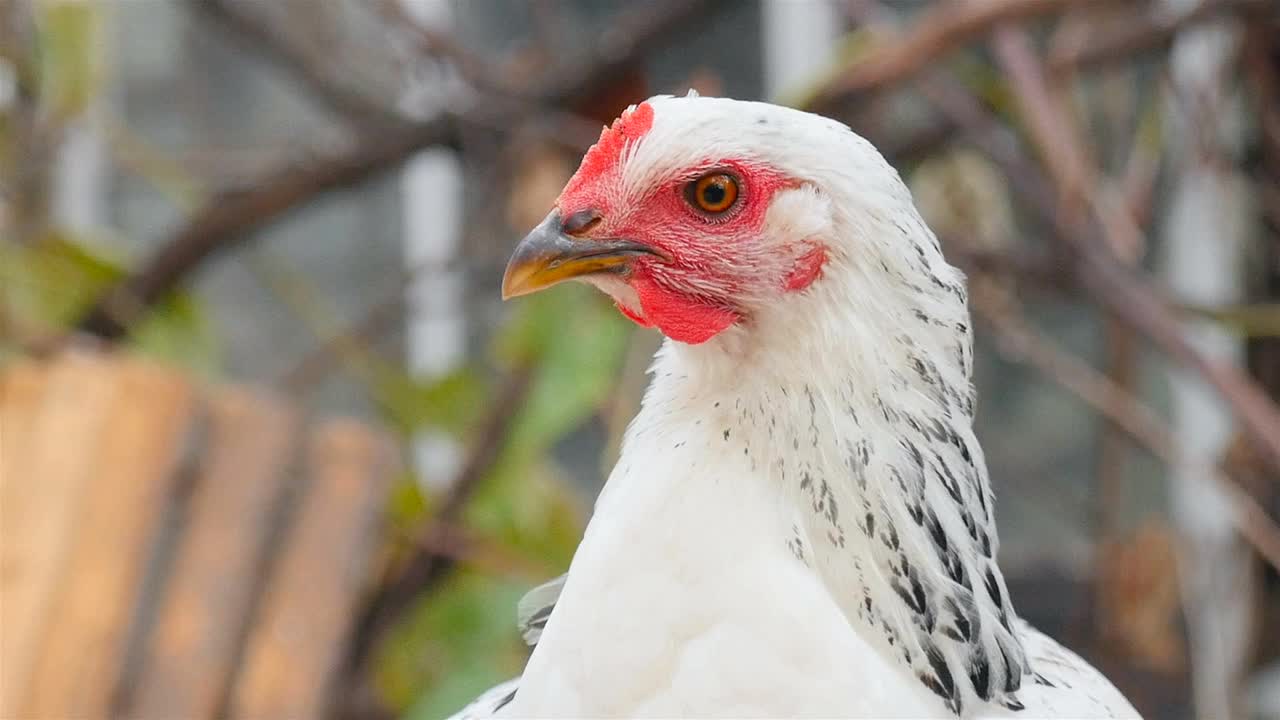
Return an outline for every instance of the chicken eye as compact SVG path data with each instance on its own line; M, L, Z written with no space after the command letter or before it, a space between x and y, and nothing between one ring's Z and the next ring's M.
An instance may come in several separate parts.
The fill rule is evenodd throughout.
M706 213L716 215L726 212L735 204L739 194L738 181L731 175L721 172L716 172L705 175L689 184L688 189L688 199L694 207Z

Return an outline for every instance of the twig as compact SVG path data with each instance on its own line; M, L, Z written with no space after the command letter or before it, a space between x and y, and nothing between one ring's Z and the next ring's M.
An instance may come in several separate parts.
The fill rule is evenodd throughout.
M1089 194L1085 187L1095 186L1097 174L1080 140L1069 109L1053 93L1048 84L1038 74L1039 69L1029 36L1023 28L1003 23L995 29L991 43L1016 95L1020 101L1027 128L1050 176L1059 191L1059 204L1065 206L1062 214L1073 218L1078 215Z
M244 191L219 193L176 231L142 267L102 293L76 325L79 330L108 339L123 337L132 323L197 269L204 261L246 241L252 231L278 219L328 191L352 186L402 163L410 155L429 146L455 143L458 119L454 114L443 114L404 129L381 131L365 138L345 153L303 166L290 165L267 174ZM615 72L674 36L672 30L694 15L710 16L710 10L724 0L665 0L638 4L609 31L593 55L566 72L554 72L539 84L538 101L557 107L591 95L608 84ZM467 117L506 118L516 126L528 109L513 115L508 103L493 111L483 104L467 112Z
M459 524L437 523L424 528L413 537L408 539L415 549L427 555L453 564L464 563L473 566L487 574L501 576L521 575L533 580L543 580L547 574L545 565L512 552L500 542L477 533Z
M303 165L285 167L253 183L252 189L219 193L212 197L138 270L100 296L77 324L79 330L108 339L120 338L141 315L172 290L203 262L246 241L252 231L276 220L325 192L353 185L397 165L417 150L454 141L455 125L453 116L443 115L402 132L384 133L366 140L344 154Z
M1263 160L1263 181L1260 185L1261 200L1276 227L1280 228L1280 161L1280 70L1272 59L1280 45L1276 38L1276 29L1260 21L1250 23L1245 34L1242 62L1249 84L1251 99L1258 115L1259 134Z
M1074 4L1073 0L965 0L961 2L939 3L922 15L903 36L868 55L854 60L838 71L838 79L816 94L811 104L816 108L828 108L849 96L895 85L909 79L937 61L940 56L984 35L999 23L1023 20L1058 12Z
M413 601L447 574L455 565L456 559L421 549L431 547L437 526L454 524L480 483L498 460L504 443L532 384L535 367L529 363L516 368L508 379L480 427L462 468L431 518L415 532L414 546L419 549L388 582L381 583L379 592L370 602L362 616L347 658L348 671L359 668L393 623Z
M369 129L374 127L404 127L407 123L404 119L380 104L347 87L322 63L298 49L272 31L268 24L246 16L226 0L193 0L187 5L225 30L230 38L238 41L246 49L265 57L277 67L296 78L306 90L319 99L349 127Z
M373 344L385 333L392 329L397 321L403 318L408 308L405 293L406 289L426 272L449 270L454 264L430 258L400 272L388 282L382 298L368 307L360 317L343 328L323 336L320 344L279 377L275 383L289 393L298 393L319 381L337 364L361 348Z
M1125 267L1109 250L1094 223L1074 223L1065 218L1052 189L1038 170L1024 159L1016 139L960 83L951 80L941 72L932 72L919 82L921 91L962 130L970 142L994 161L1011 178L1010 187L1049 223L1059 244L1071 252L1075 277L1082 288L1128 326L1149 339L1177 361L1202 375L1229 404L1244 430L1270 467L1280 472L1280 414L1257 383L1236 368L1213 361L1187 342L1177 317L1151 285L1150 281ZM1034 82L1043 83L1043 71L1032 76Z
M1058 189L1059 217L1075 218L1081 216L1085 205L1097 202L1098 173L1091 160L1079 152L1064 152L1066 148L1082 148L1076 126L1065 102L1035 75L1037 68L1029 36L1021 29L1004 23L995 30L991 44L1019 98L1024 99L1022 110L1027 117L1027 130L1035 139L1043 163ZM1108 422L1101 437L1095 481L1098 491L1094 506L1096 527L1101 537L1108 538L1114 525L1114 509L1123 475L1124 445L1119 444L1115 432L1116 424ZM1126 391L1133 380L1135 347L1128 332L1113 315L1107 315L1105 333L1109 379ZM1118 231L1107 234L1112 239L1125 238L1131 242L1112 245L1118 257L1132 264L1142 244L1131 239L1139 233L1123 233ZM1107 212L1105 217L1112 217L1117 213Z
M449 34L428 26L414 18L404 7L404 0L380 0L374 3L374 9L388 20L389 25L407 32L420 52L452 64L461 77L480 90L511 94L513 89L503 78L494 65L466 47Z
M1150 12L1149 6L1137 17L1121 22L1108 23L1107 29L1090 41L1066 53L1051 56L1048 64L1050 72L1056 75L1098 66L1150 51L1167 48L1178 33L1195 24L1209 20L1225 12L1237 12L1265 6L1265 0L1203 0L1199 4L1179 14L1171 15L1155 15Z
M1210 359L1189 343L1174 312L1158 296L1147 281L1119 266L1115 260L1077 239L1082 265L1078 274L1084 287L1133 328L1145 335L1182 364L1199 373L1212 385L1229 405L1247 434L1273 470L1280 470L1280 413L1255 381L1237 368Z
M1070 281L1047 253L1038 251L1014 250L991 250L978 247L973 241L956 235L948 234L939 237L946 257L968 273L974 274L981 273L1011 278L1036 290L1041 289L1064 290L1070 288Z
M1131 393L1079 359L1060 349L1030 328L1015 306L1012 298L982 291L982 286L976 286L971 298L974 309L997 334L1001 349L1011 356L1037 368L1047 377L1089 405L1158 458L1171 467L1183 463L1171 432L1160 417ZM1280 569L1280 530L1251 496L1244 492L1237 483L1227 478L1220 468L1210 468L1210 477L1225 491L1232 506L1236 526L1247 542L1275 568Z
M1179 362L1200 374L1215 388L1232 409L1250 439L1273 469L1280 471L1280 413L1258 384L1239 369L1208 358L1187 340L1176 315L1152 287L1149 280L1126 268L1108 248L1106 240L1094 227L1097 223L1079 223L1065 217L1041 176L1021 159L1007 135L991 133L998 126L964 88L945 82L942 108L962 126L975 144L983 150L1015 180L1010 185L1050 222L1058 241L1071 252L1076 263L1076 277L1084 289L1129 326L1145 336ZM1045 147L1043 152L1077 152L1074 148ZM1022 102L1035 102L1042 93L1019 96ZM1043 72L1030 73L1033 82L1043 83ZM1048 137L1051 133L1040 132L1039 137Z
M1120 183L1122 201L1116 212L1125 212L1135 232L1129 235L1130 243L1117 249L1119 256L1132 268L1140 262L1146 250L1145 241L1141 231L1143 220L1148 217L1159 164L1157 153L1146 140L1143 127L1140 121L1127 158L1125 170ZM1128 449L1122 429L1108 420L1099 442L1095 477L1098 492L1094 503L1097 535L1105 539L1113 537L1117 526L1117 510L1124 481ZM1128 402L1138 381L1138 355L1140 348L1136 338L1114 314L1107 314L1104 320L1105 375L1129 395L1120 402ZM1105 552L1106 542L1098 544L1098 552ZM1133 96L1129 93L1129 107L1133 109ZM1113 230L1112 237L1126 237ZM1105 592L1100 583L1096 588L1099 593ZM1100 568L1102 558L1098 558Z
M594 51L587 57L554 69L539 80L534 97L553 105L569 105L573 100L590 98L602 92L615 80L617 73L646 55L655 46L668 42L695 21L705 22L713 17L718 9L730 5L726 0L651 0L635 4L599 35Z
M386 298L370 307L361 318L347 327L327 337L313 350L306 355L289 370L280 376L276 383L287 393L296 395L313 386L323 378L354 349L372 344L376 339L393 328L396 323L404 317L405 300L401 285L397 283L396 292L388 294Z
M1095 474L1097 493L1094 503L1095 531L1098 537L1106 539L1112 538L1118 525L1117 519L1126 472L1127 448L1121 436L1119 427L1108 418L1099 441ZM1105 376L1114 385L1125 392L1114 401L1126 406L1131 402L1134 388L1139 379L1138 353L1140 348L1133 334L1117 319L1108 314L1103 323Z

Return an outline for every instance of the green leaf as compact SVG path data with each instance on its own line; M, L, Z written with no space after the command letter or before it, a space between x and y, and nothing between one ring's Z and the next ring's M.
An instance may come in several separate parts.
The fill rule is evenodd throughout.
M564 571L579 541L586 513L582 503L550 456L552 446L593 416L612 397L630 332L630 324L596 293L582 286L567 286L523 300L494 339L492 351L498 364L509 369L530 364L534 373L527 397L515 413L497 458L466 508L463 525L535 571L545 566L541 581ZM463 565L448 586L436 590L414 617L398 631L380 662L380 686L394 707L404 708L417 693L406 716L412 719L448 716L484 690L518 673L525 657L515 626L516 602L529 583L480 576ZM463 436L475 428L493 395L472 369L452 377L425 386L388 376L384 398L405 427L442 427ZM408 506L421 495L401 500Z
M445 375L427 380L413 377L400 370L388 368L376 372L375 391L389 419L405 433L425 429L438 429L457 434L474 425L487 404L490 391L480 372L474 366L463 366Z
M122 267L116 262L92 253L66 233L52 231L28 245L0 242L0 293L9 312L31 323L60 327L67 325L94 298L124 274Z
M410 472L405 472L392 487L388 502L387 523L393 531L407 532L417 527L427 513L429 504L419 484Z
M511 359L534 358L538 368L529 395L514 426L510 442L522 452L530 455L545 451L550 445L600 409L609 396L617 379L631 326L600 294L581 286L567 286L534 298L497 340L498 354Z
M518 674L526 659L526 650L515 628L515 607L521 595L529 589L529 584L484 576L461 569L453 575L427 600L421 603L382 648L377 681L380 689L393 706L402 709L410 708L407 718L441 718L460 708L485 689Z
M141 353L187 369L210 379L217 375L219 357L216 343L208 322L198 303L189 295L177 294L162 302L130 333L130 346Z
M46 1L39 4L40 61L42 86L41 94L48 108L58 116L69 117L81 114L100 84L100 15L103 5L95 2Z
M25 325L66 331L95 299L125 275L122 263L94 252L72 235L55 229L29 245L0 242L0 300L6 312ZM130 334L130 347L140 352L206 375L213 374L218 356L212 333L201 309L191 296L179 293L163 301L142 319Z
M491 663L476 662L451 673L413 703L403 715L406 720L436 720L449 717L464 707L482 693L492 687L511 678L517 672L505 676L493 668Z
M466 513L467 524L499 540L530 558L549 562L551 572L559 572L570 559L580 537L584 511L578 498L548 456L554 444L596 414L614 393L631 327L602 296L583 286L567 286L529 299L495 340L495 353L509 362L532 362L535 369L528 395L518 410L501 452Z
M465 518L467 526L496 541L516 555L545 566L547 576L558 574L566 568L581 538L585 514L580 498L564 479L563 474L547 458L527 456L507 450L466 509Z

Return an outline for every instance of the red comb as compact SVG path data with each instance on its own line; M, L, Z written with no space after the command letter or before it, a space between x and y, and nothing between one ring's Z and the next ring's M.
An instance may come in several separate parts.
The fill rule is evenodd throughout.
M591 147L584 157L579 169L562 193L562 197L573 194L583 185L594 180L611 171L620 161L627 146L642 137L651 129L654 115L652 107L645 101L627 110L608 127L604 128L596 144Z

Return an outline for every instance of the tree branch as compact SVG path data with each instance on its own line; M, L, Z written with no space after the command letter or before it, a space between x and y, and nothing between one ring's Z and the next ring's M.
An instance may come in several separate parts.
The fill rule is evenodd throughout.
M1128 269L1110 250L1101 229L1103 222L1077 222L1061 208L1053 189L1037 168L1026 160L1015 137L960 83L939 72L931 72L918 83L922 92L964 133L969 142L995 162L1010 179L1010 186L1049 224L1060 247L1068 250L1077 284L1130 328L1147 338L1175 360L1202 375L1229 404L1245 432L1270 467L1280 472L1280 413L1258 384L1238 369L1217 363L1202 354L1185 339L1177 316L1144 275ZM1036 83L1044 84L1043 70L1026 76ZM1041 128L1032 136L1059 137L1054 131ZM980 26L983 32L1009 17L997 17L992 23ZM1047 88L1032 95L1049 97ZM938 31L912 31L926 36ZM1049 147L1043 152L1059 152L1061 148ZM1044 113L1033 113L1031 119L1043 117ZM1026 103L1029 98L1024 93L1019 99ZM923 64L909 68L914 73ZM830 96L828 89L818 95Z
M442 115L404 131L386 133L362 141L345 154L299 166L290 165L253 183L251 189L218 193L188 219L140 269L103 294L77 324L79 330L108 339L118 339L157 302L173 290L202 263L247 241L253 231L269 224L323 193L352 185L394 167L418 150L455 141L455 117Z
M1265 0L1203 0L1198 5L1178 14L1153 14L1149 7L1127 22L1114 22L1088 42L1065 53L1051 57L1048 64L1050 72L1055 75L1074 72L1128 58L1134 55L1167 48L1178 34L1189 27L1228 12L1239 12L1265 7Z
M294 78L312 95L317 98L349 127L368 129L375 127L403 127L408 124L405 119L376 102L345 86L323 64L292 46L288 41L272 31L268 25L245 16L226 0L193 0L187 4L198 14L225 30L228 37L246 49L257 53Z
M850 96L873 91L908 80L937 61L940 56L983 36L999 23L1023 20L1058 12L1075 4L1074 0L965 0L961 2L939 3L923 13L907 32L873 52L849 62L837 72L838 78L819 92L811 103L814 108L827 109Z
M995 332L1001 349L1012 358L1037 368L1043 375L1080 399L1167 465L1175 466L1183 462L1171 432L1157 413L1128 391L1078 358L1058 348L1031 328L1016 308L1016 300L995 292L986 292L979 284L972 296L973 309ZM1256 501L1218 467L1210 468L1210 476L1226 493L1232 508L1234 522L1242 537L1272 566L1280 571L1280 530Z
M250 190L219 193L162 244L161 249L132 274L100 295L76 324L77 329L107 339L117 339L152 306L178 286L205 261L248 240L251 232L293 211L326 192L355 185L398 165L414 153L430 146L455 142L458 122L473 115L490 124L498 117L510 125L519 125L531 111L522 103L517 111L509 100L482 101L463 116L444 114L399 130L382 130L365 136L344 154L298 167L291 165L265 175ZM599 48L569 71L552 70L538 85L538 103L557 107L590 96L608 84L616 70L633 62L675 36L674 29L696 15L706 15L724 0L666 0L636 4L603 38Z
M463 45L450 34L425 25L412 16L405 8L402 0L377 0L374 8L388 20L388 24L409 33L412 41L421 53L451 63L462 78L481 91L509 93L512 89L493 64Z
M379 592L371 601L362 616L346 661L348 672L360 667L391 625L416 598L446 575L455 565L454 558L429 551L439 526L454 526L466 504L497 461L509 432L532 385L535 368L529 364L518 366L507 380L479 428L461 470L438 505L430 520L422 524L415 534L414 546L417 550L387 582L381 583Z
M1044 198L1032 198L1053 225L1059 240L1077 259L1077 276L1082 286L1129 326L1147 337L1178 361L1204 376L1230 406L1249 437L1274 469L1280 472L1280 413L1262 388L1249 376L1235 367L1212 360L1188 342L1177 316L1153 289L1149 280L1126 268L1124 262L1113 253L1105 235L1112 227L1097 203L1089 203L1097 216L1095 223L1082 223L1054 203L1044 206ZM1046 118L1067 113L1063 107L1038 107L1053 102L1047 87L1043 69L1033 54L1017 52L1015 47L1022 42L1014 37L1014 43L998 43L997 53L1009 73L1021 79L1013 87L1029 124L1033 126L1031 133L1045 156L1064 155L1076 158L1074 162L1084 163L1087 155L1073 136L1038 124ZM1022 33L1009 27L1008 33Z

